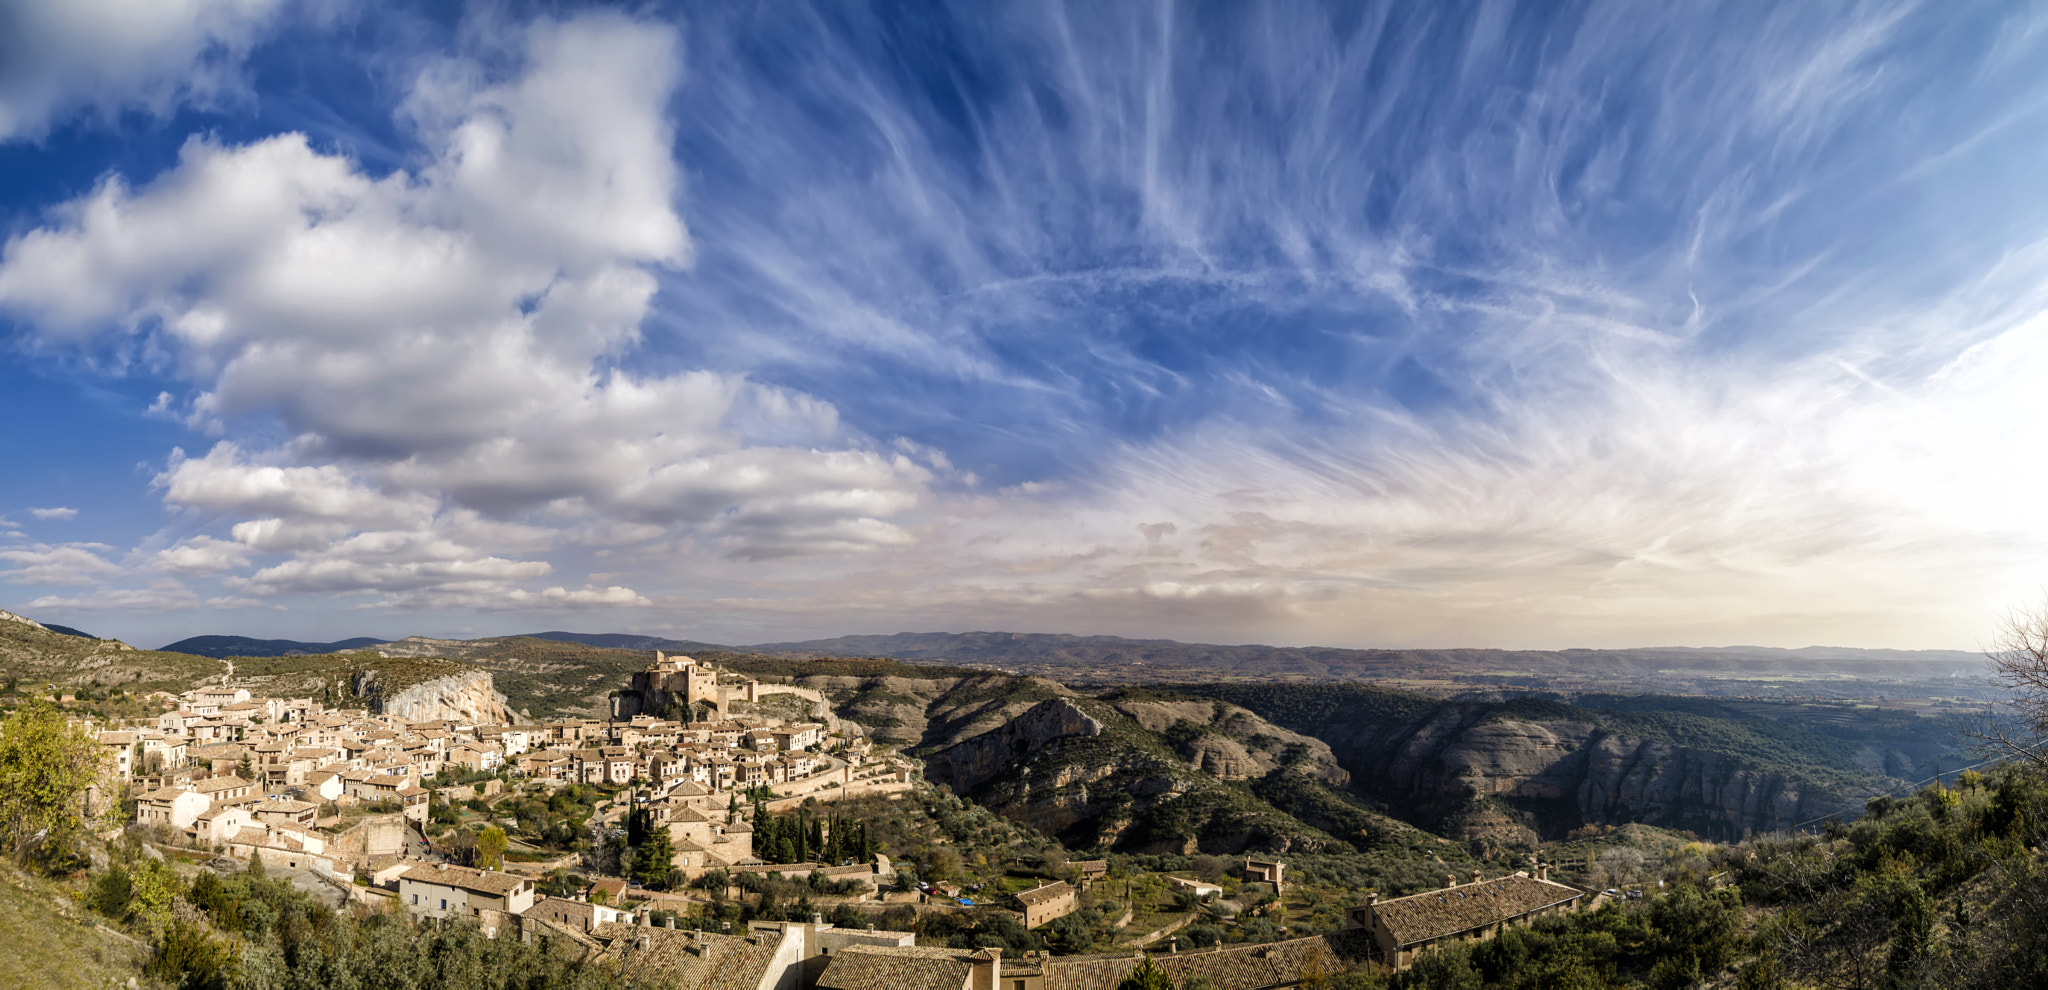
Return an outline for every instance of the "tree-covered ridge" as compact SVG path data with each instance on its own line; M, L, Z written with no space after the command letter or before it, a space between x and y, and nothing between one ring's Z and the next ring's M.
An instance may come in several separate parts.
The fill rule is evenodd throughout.
M1975 988L2048 986L2048 827L2048 781L2036 772L2012 769L1987 777L1968 772L1958 787L1929 786L1904 799L1874 799L1866 816L1852 825L1833 824L1820 835L1771 835L1724 847L1705 847L1667 869L1647 899L1545 920L1475 945L1453 945L1426 956L1415 968L1392 979L1356 976L1339 981L1348 990L1533 990L1547 988L1732 986L1748 990L1806 987Z
M1355 791L1369 800L1401 809L1407 819L1436 829L1458 821L1530 819L1537 828L1562 830L1573 826L1567 815L1585 812L1509 795L1493 798L1502 814L1453 807L1414 792L1413 777L1428 773L1439 747L1484 742L1486 725L1507 726L1513 734L1541 737L1549 726L1575 740L1540 758L1556 761L1541 771L1567 781L1593 770L1574 762L1581 748L1610 745L1627 760L1665 758L1642 749L1646 744L1667 747L1699 768L1744 768L1810 805L1851 803L1931 777L1938 768L1960 766L1965 742L1954 723L1901 713L1834 705L1657 696L1590 695L1586 704L1543 696L1438 698L1370 685L1182 684L1158 689L1241 704L1274 723L1324 740L1354 775ZM1673 817L1660 823L1689 828L1711 827L1711 814L1703 825ZM1389 773L1396 766L1408 768L1404 777Z

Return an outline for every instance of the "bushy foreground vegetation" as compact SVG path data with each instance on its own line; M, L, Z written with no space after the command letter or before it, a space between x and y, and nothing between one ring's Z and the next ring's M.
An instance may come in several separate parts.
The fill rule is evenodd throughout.
M1667 988L1719 985L1743 988L1974 988L2048 986L2048 866L2038 846L2048 837L2048 780L2032 770L2010 769L1991 778L1967 772L1958 787L1929 787L1904 800L1878 798L1853 825L1831 825L1823 835L1769 836L1678 860L1650 897L1549 919L1495 938L1427 954L1412 970L1392 978L1345 977L1350 989L1458 990L1632 986Z

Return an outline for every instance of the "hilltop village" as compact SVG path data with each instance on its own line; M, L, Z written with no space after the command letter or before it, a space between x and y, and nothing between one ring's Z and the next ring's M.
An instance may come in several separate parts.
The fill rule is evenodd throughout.
M1543 868L1446 881L1443 890L1352 906L1335 930L1290 939L1276 924L1270 938L1227 946L1199 921L1277 911L1289 889L1284 860L1244 857L1222 876L1138 875L1102 860L1043 863L1042 876L988 891L898 869L868 834L875 801L941 800L921 778L921 763L887 751L805 689L733 677L689 657L660 654L609 700L608 719L408 718L368 710L325 708L310 698L265 698L226 683L161 698L170 709L151 720L89 726L112 774L92 800L157 849L183 854L215 872L268 871L335 903L453 923L688 987L879 990L905 985L982 990L1110 990L1151 950L1178 984L1195 977L1220 990L1291 986L1340 971L1401 970L1433 946L1482 936L1506 924L1587 905L1604 895L1550 879ZM1126 903L1135 878L1184 909L1182 919L1102 953L1071 942L1058 927L1102 901L1096 888L1121 882ZM916 933L876 924L940 914L985 919L992 909L1012 931L1039 931L1063 951L1026 950L1004 960L1004 946L918 946ZM800 902L777 912L774 899L795 890ZM487 701L469 708L510 715Z
M494 724L482 719L410 719L358 709L322 708L309 698L258 698L242 687L212 686L186 692L150 724L90 727L105 754L119 800L133 806L133 821L164 839L245 859L257 854L343 876L427 849L435 807L501 797L507 778L535 793L554 793L573 784L624 790L595 816L600 826L620 824L629 804L671 828L675 868L687 877L758 861L735 795L776 795L775 805L828 789L841 797L909 788L908 763L871 760L872 745L851 723L832 733L823 722L730 711L739 700L758 705L764 692L758 682L721 686L716 671L690 658L660 656L613 700L618 718ZM671 720L640 712L643 707L705 714L702 720Z

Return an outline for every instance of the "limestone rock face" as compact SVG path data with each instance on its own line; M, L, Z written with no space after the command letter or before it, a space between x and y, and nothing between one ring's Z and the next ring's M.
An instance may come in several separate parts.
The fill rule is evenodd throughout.
M1475 708L1449 704L1399 728L1373 727L1348 740L1337 730L1337 748L1369 787L1385 799L1403 801L1425 812L1453 817L1448 830L1465 838L1485 834L1534 839L1526 823L1500 809L1502 805L1527 812L1545 839L1583 823L1618 824L1636 821L1726 838L1752 831L1770 831L1833 813L1853 813L1859 806L1839 796L1822 793L1783 774L1724 754L1614 733L1583 722L1487 719ZM1368 762L1361 754L1389 754Z
M1246 780L1260 778L1286 765L1313 766L1313 776L1333 786L1343 786L1349 779L1326 742L1272 724L1240 707L1206 700L1196 701L1118 700L1114 710L1130 717L1146 730L1166 735L1192 768L1223 780Z
M1037 754L1058 739L1099 737L1104 729L1103 723L1081 710L1071 700L1060 698L1043 701L996 729L977 735L948 749L927 761L927 775L963 794L1000 775L1031 762Z
M1286 849L1299 839L1318 846L1332 837L1256 798L1250 788L1288 777L1300 780L1290 794L1348 780L1326 744L1270 723L1237 706L1205 700L1107 696L1050 698L991 728L948 746L926 759L927 776L1016 820L1083 845L1105 845L1137 852L1174 852L1193 847L1232 854L1249 848Z
M387 694L379 685L374 670L356 675L355 692L371 700L373 711L413 720L448 719L483 722L512 722L513 718L504 695L495 691L492 675L485 671L467 672L424 681Z

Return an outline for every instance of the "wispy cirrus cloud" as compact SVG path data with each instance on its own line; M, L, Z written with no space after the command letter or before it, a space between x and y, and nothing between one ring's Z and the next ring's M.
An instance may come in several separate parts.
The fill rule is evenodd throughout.
M2048 98L2036 11L1827 2L1758 12L1720 3L1587 3L1543 7L1055 5L936 7L912 25L840 6L694 7L682 28L604 13L468 31L478 51L418 58L395 113L417 157L381 174L311 138L195 139L164 175L110 180L8 243L0 299L52 347L140 339L190 388L151 408L220 435L170 459L156 485L181 526L134 559L245 596L454 611L594 607L686 616L720 639L971 624L1358 644L1630 645L1672 640L1954 645L2048 564L2048 532L2020 495L2048 482L2018 451L2040 443L2048 205L2032 192Z

